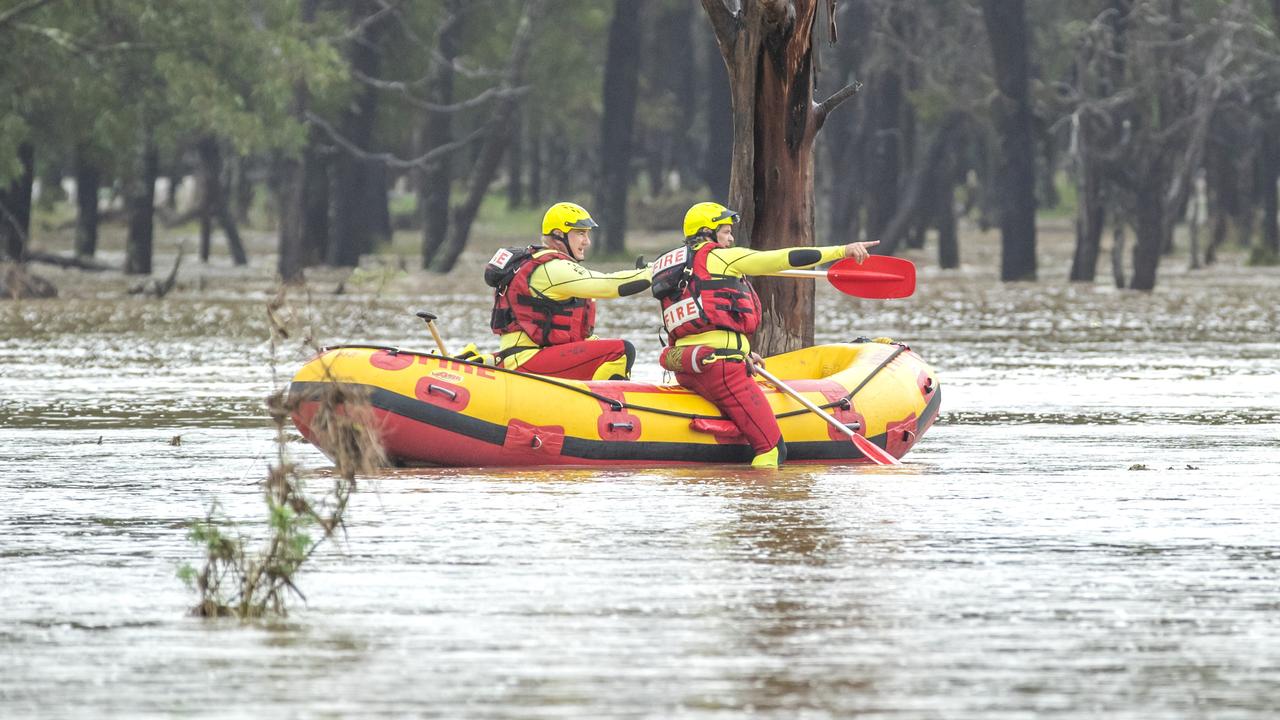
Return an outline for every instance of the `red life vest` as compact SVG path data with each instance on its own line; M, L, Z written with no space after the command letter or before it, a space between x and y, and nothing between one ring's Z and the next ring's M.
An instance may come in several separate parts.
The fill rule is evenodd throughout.
M495 334L502 335L510 332L523 331L540 347L562 344L584 340L592 334L595 320L595 300L576 297L566 301L558 301L546 297L531 288L529 283L532 273L540 266L557 259L575 261L566 254L543 248L530 248L526 250L500 249L486 267L486 282L493 277L496 288L490 327Z
M745 277L711 274L707 268L708 255L718 246L712 242L704 242L689 252L684 271L685 281L680 282L668 293L661 297L664 326L671 344L681 338L717 329L750 335L758 328L761 312L760 299ZM659 261L655 261L654 287L658 286Z

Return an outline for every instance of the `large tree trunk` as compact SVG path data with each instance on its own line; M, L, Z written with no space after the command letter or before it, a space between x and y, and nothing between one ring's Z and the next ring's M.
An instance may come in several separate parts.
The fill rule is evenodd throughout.
M614 0L614 15L610 24L607 54L604 71L601 164L601 183L596 201L604 220L601 230L605 252L611 254L625 253L626 210L628 191L631 177L632 143L640 59L641 35L638 31L643 0Z
M427 167L416 169L418 190L418 209L422 224L421 267L427 270L447 238L450 220L449 211L453 173L452 154L444 154ZM429 97L435 103L442 106L452 104L454 95L454 72L453 63L458 53L456 30L462 18L462 0L446 0L446 15L436 35L436 47L440 56L434 65L429 86ZM419 152L423 153L452 142L452 112L426 110L419 132Z
M34 145L25 141L18 147L18 156L23 172L11 181L7 188L0 189L0 238L4 239L3 248L10 258L18 262L25 261L30 227L32 192L34 182L35 158Z
M80 148L76 155L76 190L77 210L75 244L75 253L77 257L93 257L96 253L99 223L98 196L101 183L100 171L96 163L89 157L86 149Z
M449 272L454 266L465 247L470 231L484 196L491 183L509 140L512 119L522 96L512 92L522 84L533 36L533 19L541 16L546 0L526 0L513 40L511 54L502 86L508 91L497 100L487 125L485 141L472 168L467 195L463 202L453 213L448 238L438 257L433 261L431 269L443 273Z
M730 77L734 139L729 205L741 212L740 237L758 250L813 245L814 211L813 141L831 108L853 93L851 88L819 106L813 102L814 77L812 35L818 0L801 0L748 3L735 15L721 0L701 0L712 22ZM814 284L763 277L757 286L765 312L752 344L763 354L774 354L813 344L813 333Z
M149 275L152 271L153 251L155 187L158 171L158 154L150 128L140 128L138 144L134 151L133 163L126 185L126 205L129 219L124 273Z
M1000 137L1000 155L998 163L999 212L1002 241L1001 279L1005 281L1032 280L1036 277L1035 183L1033 121L1029 93L1029 34L1025 13L1025 0L983 0L982 7L994 60L994 68L999 92L994 102L993 112Z

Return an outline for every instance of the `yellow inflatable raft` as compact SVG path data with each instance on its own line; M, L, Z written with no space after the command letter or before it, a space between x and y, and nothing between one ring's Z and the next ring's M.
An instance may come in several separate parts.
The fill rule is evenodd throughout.
M289 390L298 407L292 418L302 434L315 443L309 424L317 409L316 399L327 383L355 384L367 392L389 461L398 465L485 466L662 466L678 464L747 462L753 456L744 439L710 402L677 385L618 381L587 382L557 379L464 362L431 354L382 347L346 346L327 349L296 373ZM767 358L767 367L772 373L851 428L900 459L918 441L937 418L941 393L934 370L905 345L863 341L817 346ZM869 461L846 436L790 397L761 382L788 446L788 462L843 463Z

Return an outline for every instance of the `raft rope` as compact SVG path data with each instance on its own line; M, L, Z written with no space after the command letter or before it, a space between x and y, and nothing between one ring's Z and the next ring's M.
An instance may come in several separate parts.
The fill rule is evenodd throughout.
M724 419L722 415L709 416L626 403L561 381L552 377L522 372L495 366L484 366L492 370L538 381L591 397L610 406L612 411L620 411L624 409L690 419ZM901 343L894 343L897 349L859 382L855 388L842 398L819 406L823 410L835 407L847 407L854 396L862 389L882 370L909 348ZM406 354L439 358L456 362L475 365L483 365L478 362L447 357L432 353L407 350L386 346L358 345L335 345L322 347L322 352L345 348L381 350L393 355ZM778 419L806 414L811 412L805 408L774 415ZM866 338L857 338L854 343L869 342Z

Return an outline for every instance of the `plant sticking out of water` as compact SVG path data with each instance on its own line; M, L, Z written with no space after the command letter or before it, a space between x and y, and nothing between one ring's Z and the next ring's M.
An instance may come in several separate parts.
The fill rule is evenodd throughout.
M366 394L354 387L341 385L330 376L320 392L302 397L280 389L267 398L267 408L276 430L276 462L270 467L263 484L267 518L266 537L257 548L250 547L252 541L238 531L215 503L204 519L193 522L189 536L204 552L203 568L183 565L178 575L200 595L192 613L205 617L234 616L244 619L286 614L286 600L291 594L306 600L295 579L303 565L323 544L345 530L344 517L358 475L371 473L385 461ZM291 460L287 451L289 418L306 402L316 407L310 425L318 446L328 448L333 463L332 484L320 495L308 489L305 474ZM279 345L295 334L290 327L297 324L285 304L283 290L266 306L271 328L272 376L276 379L275 359ZM320 350L308 334L303 342L318 354Z

